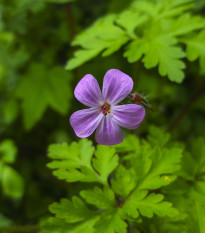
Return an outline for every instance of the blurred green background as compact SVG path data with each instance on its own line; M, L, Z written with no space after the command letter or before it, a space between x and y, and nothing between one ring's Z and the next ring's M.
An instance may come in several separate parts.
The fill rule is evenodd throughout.
M75 184L68 184L53 177L51 172L46 166L49 160L47 156L47 148L49 144L60 142L70 142L78 140L69 123L69 117L75 111L84 107L74 97L73 91L76 85L85 74L90 73L98 80L101 87L104 74L108 69L115 68L119 69L133 78L134 82L134 90L146 96L152 106L153 111L147 110L146 117L142 124L134 133L142 137L146 136L150 125L155 125L171 132L173 138L188 144L198 136L205 136L205 126L204 122L205 112L205 21L204 16L205 0L186 1L152 0L148 1L98 0L0 0L0 188L0 226L19 225L35 225L42 218L48 214L48 205L64 195L70 196L82 188ZM167 50L162 51L165 57L173 55L173 75L171 67L168 73L158 70L158 62L134 58L141 48L139 43L135 49L133 42L140 38L144 38L149 34L149 43L152 44L152 38L161 33L170 36L171 29L175 34L164 40L163 45L167 43ZM128 7L137 2L142 2L148 4L141 7L141 12ZM179 79L173 80L176 74L174 69L183 65L187 68L181 68L184 78L178 73ZM131 25L139 14L141 18L137 24ZM83 54L76 55L74 60L74 53L84 49ZM148 59L154 59L156 54L154 50ZM151 21L157 14L162 14L156 21ZM113 50L101 56L102 52L109 49ZM182 65L175 62L175 58L182 61ZM180 10L173 12L172 9L179 6ZM163 11L168 12L170 6L169 14L162 16ZM108 16L114 17L110 22ZM92 25L102 19L97 25ZM142 56L151 50L152 46ZM130 132L124 130L125 135ZM94 141L94 135L90 139ZM179 52L174 46L178 47Z

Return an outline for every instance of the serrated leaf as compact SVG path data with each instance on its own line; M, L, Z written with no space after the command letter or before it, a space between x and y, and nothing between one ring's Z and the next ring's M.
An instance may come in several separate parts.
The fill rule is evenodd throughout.
M182 162L182 168L180 173L185 179L195 181L195 180L199 181L201 177L201 179L202 179L205 172L205 141L203 138L199 138L192 142L191 147L191 151L190 153L188 152L185 153ZM195 182L193 183L197 184Z
M83 201L79 198L74 196L71 201L68 199L61 199L60 203L54 203L49 206L49 210L56 215L57 218L63 219L67 222L69 223L73 223L80 222L88 218L90 218L93 216L93 212L90 211L85 205Z
M40 223L40 227L41 227L40 233L81 233L95 233L94 226L94 225L99 218L97 215L96 217L89 219L83 222L73 223L68 223L61 219L52 217L49 218L41 221Z
M118 157L115 153L115 149L109 146L98 145L97 149L95 153L95 158L93 158L93 166L100 175L103 182L104 183L106 183L109 175L118 165Z
M167 185L174 181L176 177L175 172L180 169L180 165L182 154L183 149L179 146L174 146L166 148L165 146L169 138L169 136L165 134L158 128L152 127L152 133L148 137L151 143L144 141L138 144L137 143L137 148L127 155L124 156L125 160L130 162L136 178L135 183L136 187L143 189L154 189L162 187ZM158 144L157 139L159 136L159 143L161 139L162 145ZM133 140L134 143L134 137Z
M71 91L69 86L69 82L71 79L71 74L67 73L66 71L59 67L55 67L50 69L41 64L32 64L28 72L21 80L17 88L17 96L23 100L22 106L23 108L24 124L27 129L31 129L37 121L39 121L45 111L47 107L51 107L58 112L63 115L67 113L69 105L69 101L72 96Z
M108 211L103 213L101 219L95 224L95 228L97 233L125 233L127 232L126 227L127 229L127 224L122 220L120 211L115 211L117 210L108 212Z
M159 149L155 149L152 155L152 163L147 173L138 186L142 189L153 189L158 188L162 186L167 185L175 179L175 178L176 177L171 175L173 174L180 169L180 162L182 155L182 149L180 148L176 148L164 149L162 150L158 148Z
M116 23L124 28L130 36L134 36L135 38L135 34L134 32L135 28L148 20L148 16L143 14L143 15L138 13L136 9L132 8L131 9L124 11L117 17L116 22Z
M195 31L193 30L198 30L204 28L205 28L205 22L203 18L199 16L191 16L191 15L187 13L180 16L177 20L175 19L171 21L170 26L168 30L169 32L168 34L172 36L176 36L187 35L185 34Z
M68 70L71 70L76 68L77 67L78 67L91 59L95 57L101 52L103 48L99 47L99 48L90 49L84 50L86 49L82 50L79 50L74 53L74 58L70 59L67 64L65 68Z
M126 198L131 191L135 188L136 184L136 180L134 175L134 171L132 169L128 169L121 165L119 165L116 170L115 173L115 178L113 179L111 179L111 183L112 187L115 192L116 193L124 198Z
M74 182L78 181L85 182L103 182L101 178L95 171L92 166L91 162L94 150L94 148L92 145L91 141L86 140L88 139L83 139L78 143L74 142L69 145L65 143L61 144L56 144L50 145L49 150L49 157L50 157L55 160L47 165L52 169L56 169L53 174L55 175L60 179L64 179L69 182Z
M102 56L107 56L118 50L119 48L129 40L129 38L121 28L114 25L115 15L109 15L100 19L89 28L86 30L81 34L77 36L73 42L73 45L79 45L83 48L82 49L77 51L74 55L75 57L69 60L66 66L66 69L73 69L84 63L92 58L96 56L101 52L103 52Z
M115 197L113 192L110 188L106 187L103 188L105 189L98 188L100 187L95 187L94 189L90 190L84 190L80 192L80 195L85 199L87 203L94 205L98 208L101 209L106 209L113 208L115 204Z
M200 64L202 71L204 71L205 52L205 30L204 30L197 34L196 34L191 37L187 39L185 39L181 40L185 43L186 43L187 47L186 51L187 57L190 61L193 61L199 58Z
M129 44L126 48L126 51L124 53L124 57L126 57L128 61L128 62L132 63L138 61L143 55L144 54L148 51L149 47L148 42L147 44L147 40L139 38L138 38L134 40L130 43Z
M144 64L147 69L149 69L155 67L159 64L158 70L159 70L160 75L165 76L167 75L170 80L173 81L180 83L184 78L184 74L182 70L185 68L185 64L180 60L181 58L185 57L185 54L180 47L178 47L175 45L177 41L174 38L166 36L161 36L159 37L154 39L150 41L149 45L149 49L147 53L145 55L143 59Z
M118 144L113 146L113 148L115 148L117 152L121 153L125 153L132 152L138 149L140 145L139 138L138 138L135 136L131 134L130 134L128 135L126 136L128 137L125 137L122 143Z
M125 203L123 207L123 211L127 214L135 218L139 217L139 213L143 216L151 218L155 214L161 217L166 216L174 216L178 214L178 211L174 208L173 208L171 203L163 201L164 196L160 194L154 194L154 193L147 195L148 192L145 190L143 191L138 191L134 192L131 196Z

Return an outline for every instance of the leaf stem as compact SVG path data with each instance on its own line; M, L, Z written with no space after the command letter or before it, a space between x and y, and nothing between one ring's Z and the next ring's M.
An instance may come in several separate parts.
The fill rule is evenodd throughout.
M73 3L66 3L65 8L66 10L66 14L68 22L68 28L70 35L70 39L73 40L76 34L75 28L75 24L74 17L72 11L72 6L71 4Z
M204 93L205 89L205 83L201 83L203 84L199 86L199 87L193 94L184 106L176 117L172 122L168 128L167 131L170 132L177 127L180 122L182 119L187 113L190 109L193 103Z

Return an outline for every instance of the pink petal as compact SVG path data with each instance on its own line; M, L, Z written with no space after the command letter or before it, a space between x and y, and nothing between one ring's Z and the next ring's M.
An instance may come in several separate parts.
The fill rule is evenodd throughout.
M95 137L97 142L100 144L105 145L113 145L121 143L123 140L123 135L121 130L119 126L113 122L111 118L109 117L112 115L106 115L101 122L96 131Z
M124 105L112 106L111 112L113 116L113 122L114 122L118 125L124 128L133 129L137 128L145 117L145 112L144 108L139 105L133 104L126 104L128 105Z
M99 111L99 108L95 107L92 108L80 110L76 112L73 113L70 118L70 123L75 132L78 137L84 138L90 136L95 130L100 123L104 115Z
M99 85L97 81L91 74L87 74L80 80L75 89L74 94L75 96L78 100L79 101L85 105L91 107L96 107L102 105L104 101L102 95Z
M103 92L102 90L103 96L107 102L114 105L118 103L128 96L128 95L131 91L133 87L133 81L131 77L117 69L112 69L108 71L107 72L104 77L103 84Z

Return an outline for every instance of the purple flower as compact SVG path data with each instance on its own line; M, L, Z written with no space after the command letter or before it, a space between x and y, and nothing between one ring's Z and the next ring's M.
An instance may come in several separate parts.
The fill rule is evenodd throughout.
M112 145L121 143L123 140L123 135L120 127L131 129L134 129L138 127L144 118L145 114L144 108L139 105L134 104L116 105L125 98L131 91L133 87L133 82L131 78L127 75L119 70L115 69L110 69L112 70L108 70L104 77L103 84L103 88L102 93L96 79L90 74L85 75L80 81L77 85L74 92L75 97L82 103L91 108L80 110L72 114L70 118L70 123L78 137L84 138L89 136L96 130L95 138L98 143L104 145Z

